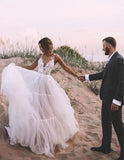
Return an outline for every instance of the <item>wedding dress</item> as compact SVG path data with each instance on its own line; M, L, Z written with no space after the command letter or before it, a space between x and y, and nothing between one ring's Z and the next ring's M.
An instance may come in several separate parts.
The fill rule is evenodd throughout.
M18 143L23 146L29 146L33 153L40 154L44 154L48 156L52 156L56 144L60 144L64 148L67 146L66 141L72 137L73 137L76 132L78 132L79 128L78 124L74 116L74 111L70 104L70 101L68 97L65 92L60 86L53 78L50 74L54 66L54 55L48 63L44 66L43 62L42 55L38 61L38 72L30 70L25 69L21 67L17 66L13 63L12 63L5 67L2 73L2 77L1 90L3 94L7 97L9 104L8 110L9 118L9 127L6 127L10 140L10 144L14 145Z

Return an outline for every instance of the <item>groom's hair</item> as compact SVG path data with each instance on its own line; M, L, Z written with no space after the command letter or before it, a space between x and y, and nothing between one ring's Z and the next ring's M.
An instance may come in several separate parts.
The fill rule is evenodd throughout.
M103 41L105 41L110 44L115 48L116 48L116 42L115 38L111 37L106 37L108 38L104 38Z

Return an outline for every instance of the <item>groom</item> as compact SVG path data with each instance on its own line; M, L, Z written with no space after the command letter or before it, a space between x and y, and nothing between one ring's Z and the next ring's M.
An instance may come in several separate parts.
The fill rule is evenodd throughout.
M112 37L108 37L104 39L103 40L103 51L105 51L105 55L109 56L105 69L101 72L99 73L82 76L79 78L82 82L86 80L87 81L98 80L102 79L102 83L100 91L100 97L102 101L102 132L103 134L102 143L100 147L95 147L91 148L92 151L96 151L101 152L105 154L112 152L111 147L112 128L112 124L113 124L115 132L116 132L121 149L120 153L120 157L116 160L124 160L124 125L122 121L122 106L124 103L124 98L123 100L124 94L124 59L116 50L116 40Z

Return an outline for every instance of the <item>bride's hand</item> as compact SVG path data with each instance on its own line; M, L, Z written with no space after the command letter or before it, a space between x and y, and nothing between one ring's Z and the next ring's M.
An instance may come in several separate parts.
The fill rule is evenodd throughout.
M85 81L85 76L79 76L78 79L83 82Z
M77 78L79 81L81 76L78 76L77 74Z

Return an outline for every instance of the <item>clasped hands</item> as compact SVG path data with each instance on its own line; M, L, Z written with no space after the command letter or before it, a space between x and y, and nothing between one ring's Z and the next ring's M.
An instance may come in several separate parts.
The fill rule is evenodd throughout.
M85 80L85 76L79 76L77 77L79 81L80 80L82 82L86 81Z

